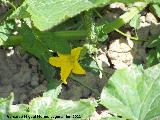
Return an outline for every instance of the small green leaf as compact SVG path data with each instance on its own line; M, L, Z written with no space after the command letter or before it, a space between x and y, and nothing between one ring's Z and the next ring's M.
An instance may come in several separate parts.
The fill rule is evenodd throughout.
M134 28L137 29L141 28L140 27L140 16L142 15L139 14L135 15L135 17L130 21L129 25Z
M160 19L160 4L154 4L150 6L150 10L153 11L154 15L155 13Z
M0 28L0 46L4 44L5 42L5 40L6 42L11 33L11 31L13 28L15 26L10 23L5 23L1 25Z
M53 89L48 91L44 93L43 92L43 97L47 97L58 98L59 93L60 94L62 87L62 85L60 85L55 89Z
M138 67L134 65L126 69L117 70L106 85L105 86L102 92L101 97L101 101L100 103L106 107L114 114L114 113L119 115L126 119L137 120L151 120L155 118L160 119L160 74L159 70L160 68L160 64L157 65L145 70L144 71L142 67Z

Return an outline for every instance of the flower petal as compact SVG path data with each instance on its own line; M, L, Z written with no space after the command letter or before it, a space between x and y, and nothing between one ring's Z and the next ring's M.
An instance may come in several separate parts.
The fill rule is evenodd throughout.
M61 68L61 74L60 72L61 78L61 79L65 85L66 83L67 85L67 81L66 81L71 72L71 71L73 68L72 64L71 66L69 66L66 64L64 64Z
M83 69L77 61L75 61L74 66L72 70L73 73L78 74L86 74L85 70Z
M50 57L49 60L49 62L52 66L61 67L61 62L63 61L59 58L61 57Z
M80 53L82 49L82 47L78 47L71 50L71 56L74 57L75 62L79 57Z

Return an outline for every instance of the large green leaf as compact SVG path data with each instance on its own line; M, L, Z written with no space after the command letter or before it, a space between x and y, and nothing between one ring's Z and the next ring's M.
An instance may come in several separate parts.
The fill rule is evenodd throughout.
M22 26L20 30L20 32L23 38L22 39L21 45L23 49L31 54L36 56L38 58L46 57L50 54L48 50L40 40L29 27L30 26L25 25L27 24L22 24Z
M122 0L117 0L119 1L113 0L25 0L25 1L18 9L14 11L10 18L16 18L19 16L21 17L19 18L26 17L27 17L29 13L33 22L36 27L43 31L49 29L58 24L66 20L67 19L72 17L82 12L90 9L96 7L102 6L108 4L112 2L116 2L131 3L135 2L135 0L129 0L130 1ZM136 0L137 1L139 0Z
M88 99L84 100L76 101L66 100L58 99L57 97L60 91L61 87L59 86L57 89L53 90L51 90L43 94L43 97L34 98L29 104L28 106L24 105L25 108L28 108L26 109L24 109L20 106L17 107L20 108L16 110L18 111L13 112L15 111L10 112L9 116L16 116L27 115L30 117L32 117L36 115L40 115L44 120L44 116L46 116L45 120L50 120L57 119L55 118L56 116L58 117L60 116L61 118L56 118L58 119L64 120L68 119L67 116L69 117L70 116L69 120L73 120L77 119L77 115L81 117L81 119L86 119L90 117L93 113L95 110L96 105L93 101ZM23 118L25 119L19 118L19 120L28 120L28 118ZM40 120L37 118L38 119L33 118L29 118L32 120ZM18 118L16 119L18 120Z
M6 120L7 118L8 112L10 109L11 105L13 101L13 94L9 94L11 95L7 98L0 98L0 120Z
M134 65L126 69L117 70L106 85L105 86L102 92L101 97L101 101L100 103L106 107L113 113L115 113L121 116L126 119L137 120L151 120L156 119L154 118L160 119L160 74L159 70L160 68L160 64L145 70L140 66L141 67L138 67Z

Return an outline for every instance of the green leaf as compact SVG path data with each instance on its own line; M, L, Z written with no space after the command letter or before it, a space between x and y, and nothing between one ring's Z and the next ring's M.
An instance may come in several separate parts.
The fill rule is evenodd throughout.
M27 11L28 6L25 1L24 1L22 5L15 10L8 18L9 19L16 19L16 18L20 19L30 17L30 15Z
M147 55L146 60L147 67L149 67L159 63L159 62L157 58L157 49L153 49L149 51Z
M11 105L13 101L13 97L14 99L13 94L9 94L11 95L7 97L9 98L0 98L0 119L2 120L6 120L7 119L7 115L10 109Z
M100 1L94 0L33 0L26 0L26 2L28 5L29 6L27 10L30 14L34 24L36 27L43 31L49 29L58 24L66 20L67 19L72 17L80 13L85 10L89 10L91 8L99 6L97 5L108 3L108 0L98 0Z
M90 100L83 100L77 101L65 100L57 99L49 97L45 97L41 98L37 98L31 101L30 106L31 104L30 110L32 113L36 113L41 115L42 116L46 115L50 117L53 116L58 116L56 115L63 117L62 120L66 120L67 119L66 116L67 115L71 117L70 120L74 120L73 115L80 115L81 117L81 119L85 119L91 116L95 110L95 107L93 103L92 104Z
M97 103L90 99L85 99L77 101L67 100L58 99L57 97L61 90L61 86L60 86L56 88L58 89L51 90L44 93L42 97L38 97L33 99L29 104L30 105L25 104L13 105L10 107L18 108L11 111L10 111L8 115L11 117L9 120L15 120L13 119L20 120L28 120L30 116L31 117L30 120L38 120L41 118L32 118L36 115L38 115L42 117L43 120L44 118L44 116L48 116L50 118L45 118L45 120L50 120L55 119L56 115L57 117L59 116L64 118L56 118L59 119L64 120L69 119L65 117L67 116L65 115L70 116L69 120L75 120L75 115L77 115L81 117L80 119L86 119L90 117L93 113L95 110L96 105L97 107ZM13 116L17 116L20 117L25 115L29 117L25 118L13 118ZM6 112L5 107L7 106L4 106L2 110L4 111L4 113ZM0 116L0 118L1 120L5 120L8 118L2 119L3 117ZM0 103L0 111L1 109L2 103L1 105ZM6 116L6 114L2 114L5 116ZM7 100L4 101L7 102Z
M48 62L49 57L45 58L43 58L39 59L39 64L40 62L41 69L43 73L45 78L48 82L48 88L47 86L48 90L53 89L55 89L60 83L60 81L55 79L54 80L55 74L55 70Z
M108 4L109 4L110 0L33 0L26 0L22 6L23 7L21 7L13 13L12 17L15 16L19 16L17 15L23 16L25 15L24 11L30 13L32 19L35 26L39 29L43 31L51 28L66 20L67 19L72 17L82 12L83 11L85 11L95 7L102 6ZM133 1L135 0L130 0L129 2L124 0L119 0L125 3L135 2ZM27 3L27 7L26 5ZM114 3L114 0L113 1Z
M22 24L22 29L21 27L20 32L23 37L21 44L22 48L26 51L33 55L34 55L38 58L46 57L46 59L49 55L50 54L48 50L40 40L39 38L34 35L34 33L28 25L24 24Z
M147 47L150 48L158 47L160 44L160 36L155 36L151 38L147 43Z
M117 70L106 85L105 86L102 92L101 97L101 101L100 103L106 107L113 113L115 113L121 116L126 119L137 120L149 120L156 119L154 118L160 119L160 74L159 70L160 68L160 64L145 70L140 66L138 67L134 65L126 69Z
M43 97L47 97L58 98L59 93L60 94L62 87L62 85L60 85L55 89L53 89L48 91L44 93L43 92Z
M145 5L143 3L139 8L135 7L131 7L128 11L112 22L108 23L110 22L105 22L105 23L97 27L97 32L98 30L99 36L103 37L102 36L107 34L111 32L116 29L118 29L127 23L133 18L134 18L134 16L138 14L140 11L144 9Z
M102 120L127 120L122 118L111 116L113 117L108 117L100 119Z
M3 45L5 42L5 40L6 42L11 32L11 29L13 29L13 26L15 26L10 23L5 23L1 25L0 28L0 45Z
M153 11L160 19L160 5L158 4L154 4L150 6L150 10Z
M133 19L130 21L129 25L134 28L137 29L141 28L140 27L140 16L142 15L138 14L136 15L135 15Z
M54 51L57 52L65 54L69 54L71 51L71 47L69 41L65 39L67 38L64 37L59 38L57 34L56 36L56 33L50 33L52 32L45 33L47 32L42 33L44 32L40 32L38 33L39 37L45 45L45 46ZM66 33L67 35L67 32Z

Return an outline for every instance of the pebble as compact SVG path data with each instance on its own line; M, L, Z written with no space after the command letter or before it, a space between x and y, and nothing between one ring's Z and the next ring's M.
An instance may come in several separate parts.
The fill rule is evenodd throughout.
M142 40L147 40L149 36L150 28L150 24L146 22L143 23L142 21L140 24L140 29L138 29L137 34L139 39Z
M31 93L32 94L37 94L43 92L47 90L47 87L42 84L38 86L34 89L33 90Z
M150 32L152 36L160 34L160 23L155 23L157 24L152 23L150 27Z
M29 59L29 63L34 66L37 66L38 64L37 60L36 59L32 57L32 58Z
M151 23L155 23L156 24L158 22L155 16L151 13L147 13L146 18L146 22Z
M25 101L26 99L27 101L28 96L26 94L22 93L19 98L20 103L24 103Z

